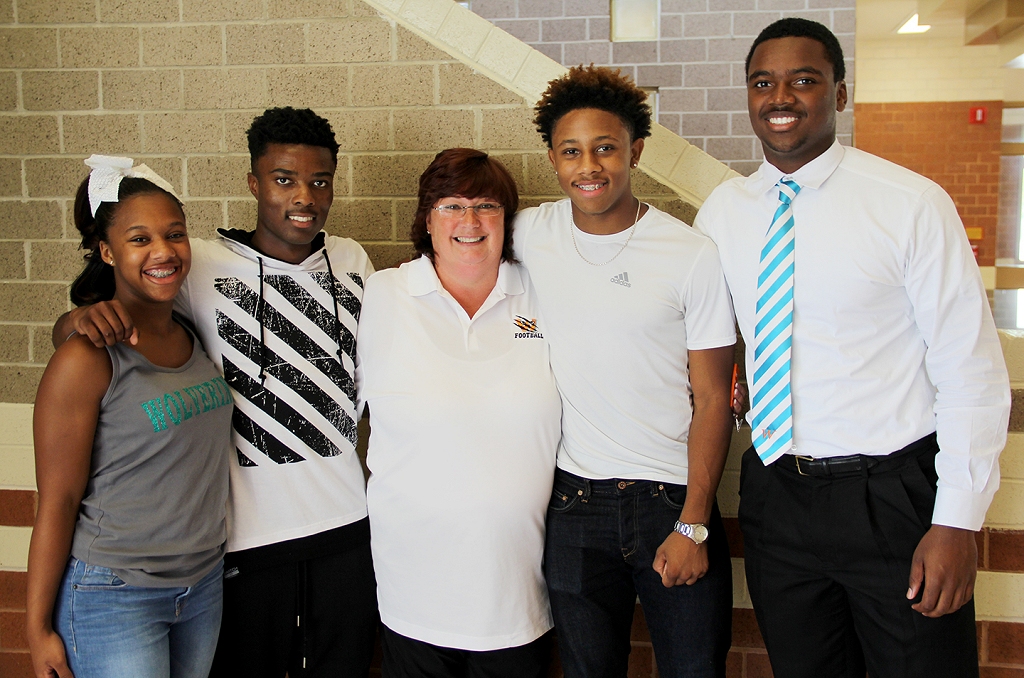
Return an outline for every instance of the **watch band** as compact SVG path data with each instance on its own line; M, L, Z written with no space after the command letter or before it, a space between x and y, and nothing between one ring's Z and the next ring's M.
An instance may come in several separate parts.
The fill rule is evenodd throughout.
M698 523L692 524L683 523L677 520L674 526L674 531L690 539L696 544L700 545L708 538L708 529L706 525Z

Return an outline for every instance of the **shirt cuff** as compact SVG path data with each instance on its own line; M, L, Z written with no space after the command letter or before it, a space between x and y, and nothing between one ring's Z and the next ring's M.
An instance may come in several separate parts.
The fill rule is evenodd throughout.
M974 531L979 531L983 526L986 514L992 500L992 494L980 494L940 485L937 490L932 519L933 525L940 525Z

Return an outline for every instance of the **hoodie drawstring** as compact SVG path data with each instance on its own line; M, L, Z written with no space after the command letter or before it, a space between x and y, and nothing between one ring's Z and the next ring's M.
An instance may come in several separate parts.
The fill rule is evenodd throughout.
M329 275L330 291L333 302L336 338L338 347L337 352L337 358L340 364L342 362L341 333L341 325L336 287L337 281L333 273L332 266L325 247L322 253L326 263Z
M259 375L261 386L265 386L267 376L266 365L266 331L264 315L265 307L265 298L264 261L262 257L257 257L259 268L259 294L256 312L257 319L260 324ZM329 277L329 287L333 304L335 331L337 346L336 356L339 362L342 363L342 349L341 345L342 325L340 319L339 306L336 286L337 282L325 247L322 252L326 264Z
M309 593L308 570L308 560L301 560L297 565L296 576L297 574L297 596L299 603L299 608L296 623L302 634L302 668L304 671L307 667L308 647L308 625L306 621L306 617L308 609Z
M260 347L259 366L260 370L259 374L261 385L265 387L266 375L266 350L265 335L264 312L265 303L264 292L264 262L261 257L257 257L259 268L259 293L257 309L257 318L260 324Z

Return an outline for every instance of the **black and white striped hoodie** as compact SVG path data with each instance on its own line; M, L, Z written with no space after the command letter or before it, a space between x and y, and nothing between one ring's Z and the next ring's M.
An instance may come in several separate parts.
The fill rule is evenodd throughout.
M374 269L361 245L350 239L318 234L309 257L297 265L267 257L250 247L251 232L223 229L215 241L192 239L192 266L175 307L195 322L207 351L231 387L235 401L232 425L236 460L232 463L228 520L228 551L238 551L313 535L360 520L366 516L364 478L356 452L355 338L364 282Z

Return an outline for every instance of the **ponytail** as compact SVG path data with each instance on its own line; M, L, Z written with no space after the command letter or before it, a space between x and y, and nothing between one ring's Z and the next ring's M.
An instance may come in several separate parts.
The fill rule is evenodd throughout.
M114 295L115 285L113 268L102 260L99 249L99 242L106 239L106 228L109 223L109 208L117 203L103 203L94 218L91 210L88 194L89 176L80 185L77 192L73 212L75 226L82 236L81 248L85 250L85 267L72 284L70 290L71 301L78 307L112 299Z

